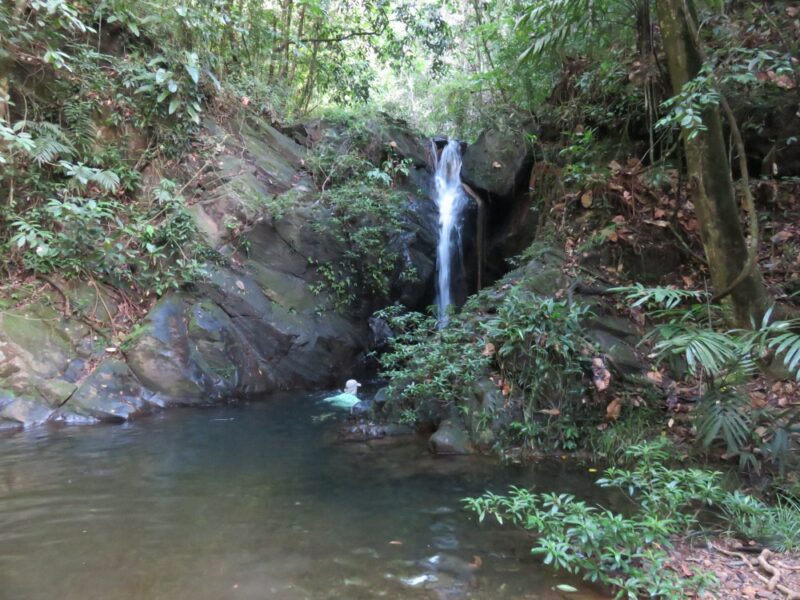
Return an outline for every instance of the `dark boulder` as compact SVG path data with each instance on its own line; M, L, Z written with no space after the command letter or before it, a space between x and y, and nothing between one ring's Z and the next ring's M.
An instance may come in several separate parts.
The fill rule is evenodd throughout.
M462 172L462 179L477 192L483 193L490 202L498 200L512 201L519 193L527 191L533 158L525 132L520 130L503 132L495 129L489 129L481 133L476 142L468 146L463 157Z
M429 439L429 449L433 454L442 455L460 455L472 453L472 449L467 429L453 420L449 419L442 422L437 430Z

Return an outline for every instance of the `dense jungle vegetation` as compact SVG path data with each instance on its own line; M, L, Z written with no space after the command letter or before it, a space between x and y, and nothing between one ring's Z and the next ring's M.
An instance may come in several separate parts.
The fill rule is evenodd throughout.
M499 271L512 273L474 295L443 330L432 316L391 307L379 314L395 332L379 368L390 383L384 417L423 428L443 417L465 421L481 449L514 461L545 453L584 452L612 465L600 484L627 490L641 510L625 516L592 507L569 497L537 495L522 489L467 501L482 518L490 514L538 533L536 550L555 565L600 581L630 597L679 597L713 583L697 574L684 579L664 569L674 537L720 526L771 551L797 551L800 538L798 455L800 420L800 3L727 0L188 0L168 5L139 0L3 0L0 17L0 309L17 306L41 288L75 278L115 288L125 300L123 329L130 329L160 295L202 280L206 263L229 259L204 243L188 210L196 199L184 193L197 173L184 167L213 160L215 139L207 134L208 124L248 111L281 126L322 117L345 132L311 150L307 166L334 218L319 225L352 248L342 266L320 265L325 288L343 311L363 288L383 296L397 258L383 242L398 224L396 185L408 176L410 163L388 147L371 154L369 120L383 113L406 120L423 135L449 135L471 142L485 129L524 133L535 162L529 182L539 220L536 243ZM599 354L585 327L595 305L572 298L588 285L604 306L641 327L637 356L648 368L646 377L625 377ZM622 268L621 246L638 254L657 242L679 249L681 265L657 276ZM578 282L543 294L529 265L550 248L564 252L557 270ZM490 377L497 397L491 410L474 406L474 380ZM281 197L265 208L276 220L292 210L292 198ZM721 475L704 468L734 472L745 491L729 492ZM769 590L800 598L780 576Z

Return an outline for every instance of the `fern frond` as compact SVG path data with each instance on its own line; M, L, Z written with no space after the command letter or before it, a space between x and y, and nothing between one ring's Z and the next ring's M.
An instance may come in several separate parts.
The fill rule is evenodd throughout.
M38 138L34 140L34 146L30 153L31 158L38 164L52 163L61 156L70 156L72 152L71 146L66 145L55 139L51 138Z
M116 190L120 184L120 180L117 174L112 171L106 170L96 170L90 177L89 179L97 184L106 191L111 192Z
M789 370L795 373L795 377L800 381L800 334L793 331L788 331L767 341L767 346L775 351L777 356L782 356L784 364Z
M43 121L21 121L14 124L18 131L27 130L31 133L31 144L27 154L38 164L53 163L60 157L70 157L74 152L74 148L66 134L60 126L54 123Z
M611 292L623 294L627 300L632 301L632 307L647 306L656 306L668 309L673 309L682 303L688 301L700 302L704 301L708 298L708 294L702 291L686 290L669 287L646 287L640 283L630 286L617 287L607 290Z

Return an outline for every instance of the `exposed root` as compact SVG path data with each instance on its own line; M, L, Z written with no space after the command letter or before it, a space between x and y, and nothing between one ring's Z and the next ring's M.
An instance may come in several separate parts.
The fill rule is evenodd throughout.
M763 582L769 591L777 590L786 596L786 600L800 600L800 592L791 589L780 583L782 576L782 571L768 560L775 555L770 550L765 549L755 558L748 557L743 552L731 551L710 543L712 549L728 556L740 559L744 564L748 566L753 573L759 580ZM771 575L769 579L759 571L759 567L764 571ZM788 567L787 570L800 570L798 567Z
M779 569L768 562L768 558L773 554L770 550L764 549L757 558L758 563L762 569L772 576L768 584L768 591L774 591L780 580L782 575Z

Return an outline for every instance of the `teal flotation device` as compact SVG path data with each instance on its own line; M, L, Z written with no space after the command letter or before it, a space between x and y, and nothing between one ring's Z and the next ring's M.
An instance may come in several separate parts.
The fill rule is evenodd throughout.
M356 395L344 392L339 394L325 398L323 402L338 408L349 409L360 402L360 400Z

